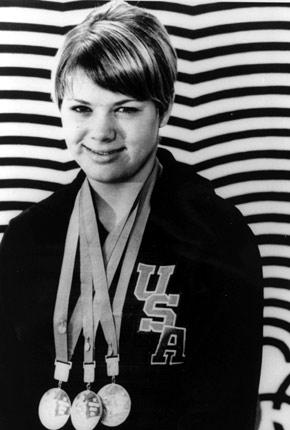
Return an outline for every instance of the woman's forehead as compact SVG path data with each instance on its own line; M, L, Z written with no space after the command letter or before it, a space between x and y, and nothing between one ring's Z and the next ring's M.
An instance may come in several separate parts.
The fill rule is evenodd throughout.
M132 102L137 101L134 97L117 92L112 91L101 86L96 83L88 76L84 70L78 69L71 75L69 79L69 83L66 87L64 95L64 100L73 100L86 103L92 103L100 105L116 104Z

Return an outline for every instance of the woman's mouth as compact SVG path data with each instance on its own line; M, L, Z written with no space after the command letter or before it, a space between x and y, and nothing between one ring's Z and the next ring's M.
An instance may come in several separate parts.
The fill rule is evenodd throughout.
M125 148L123 147L110 150L105 150L107 151L101 150L94 150L88 147L84 144L82 144L82 148L83 147L88 151L94 155L99 156L111 156L120 152L124 150Z

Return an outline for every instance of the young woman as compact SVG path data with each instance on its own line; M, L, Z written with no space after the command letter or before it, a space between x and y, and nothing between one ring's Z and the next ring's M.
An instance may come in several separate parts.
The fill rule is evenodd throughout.
M1 245L0 263L2 332L0 364L1 392L0 430L57 428L86 430L118 426L125 430L254 430L261 355L262 305L261 271L258 252L251 234L238 211L216 195L208 181L195 174L190 166L178 162L165 150L157 150L160 128L167 123L173 102L176 73L176 56L165 29L156 18L144 10L116 0L94 10L84 21L69 32L58 54L58 63L54 74L55 92L54 97L59 107L67 145L81 170L75 181L11 221Z

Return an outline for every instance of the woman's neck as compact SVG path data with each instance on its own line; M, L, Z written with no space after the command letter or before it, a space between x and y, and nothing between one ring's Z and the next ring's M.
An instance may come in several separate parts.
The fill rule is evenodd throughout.
M128 215L131 208L147 177L152 169L154 163L154 159L146 164L140 172L128 181L117 183L102 183L94 181L90 181L92 187L95 192L94 194L97 207L99 220L108 232L110 232Z

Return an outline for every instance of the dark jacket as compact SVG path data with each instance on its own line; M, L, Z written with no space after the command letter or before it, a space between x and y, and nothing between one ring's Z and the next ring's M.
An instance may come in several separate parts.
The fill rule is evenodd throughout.
M254 238L239 212L226 201L216 196L209 182L194 173L192 167L175 161L167 151L159 151L158 156L163 166L163 171L155 186L151 200L151 211L135 266L131 278L123 313L120 346L120 375L117 382L126 388L132 398L132 410L126 422L120 426L121 430L253 430L254 426L261 358L262 328L262 292L260 259ZM57 384L53 378L55 353L52 327L53 313L68 223L76 194L84 178L81 171L73 183L61 189L45 200L27 210L11 221L1 244L0 259L1 302L0 401L0 430L38 430L42 428L37 415L39 401L44 392ZM70 380L64 387L72 400L84 387L82 380L83 341L80 337L74 356ZM107 348L100 329L96 338L96 380L92 389L96 392L109 381L106 375L104 356ZM75 266L70 306L70 313L79 295L79 262ZM72 429L70 421L64 429Z

